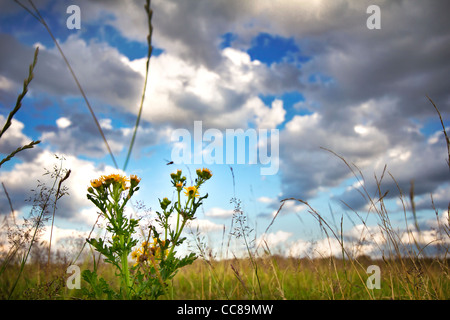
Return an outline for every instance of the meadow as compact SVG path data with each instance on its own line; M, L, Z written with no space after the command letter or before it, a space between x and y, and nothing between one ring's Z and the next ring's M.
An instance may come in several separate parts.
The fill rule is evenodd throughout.
M204 261L200 259L182 269L170 283L167 294L161 296L159 300L371 300L448 300L450 296L449 259L385 260L373 260L368 257L361 257L352 261L335 258L309 259L288 258L274 255L267 255L253 261L259 266L257 275L250 259L237 259L218 261ZM26 266L16 290L10 299L29 300L70 300L87 299L82 290L76 289L68 289L66 283L69 276L66 271L68 265L33 262ZM19 266L11 265L4 271L0 280L0 299L8 299L13 282L19 270ZM380 289L369 289L366 283L368 276L366 270L369 265L379 265L381 270ZM102 275L112 283L116 283L114 271L110 266L100 267ZM90 268L89 263L85 263L81 268ZM87 286L83 281L81 287Z
M449 241L450 234L449 221L438 220L437 238L432 242L440 244L440 255L425 255L425 249L430 243L419 242L420 234L411 223L410 236L413 240L414 247L392 225L382 197L369 200L377 205L372 209L378 217L382 235L379 245L383 253L380 258L351 254L352 250L345 244L341 233L330 225L320 214L310 207L309 214L313 215L329 240L337 240L342 250L342 256L331 255L320 258L302 258L288 257L272 252L266 242L257 247L244 214L238 205L233 218L235 232L228 235L236 240L244 250L240 257L228 258L228 251L234 252L234 248L226 247L222 253L215 255L200 233L186 234L191 252L195 253L196 259L177 269L173 276L163 279L163 288L158 296L142 294L138 299L181 300L445 300L450 299ZM53 300L126 299L120 295L111 296L110 292L122 292L122 282L116 267L107 261L108 257L93 253L93 249L81 251L88 248L86 242L80 241L73 244L73 249L69 255L51 251L48 245L30 239L33 228L18 230L4 223L2 227L10 230L10 239L17 239L7 255L2 255L0 274L0 299ZM108 285L109 290L99 291L94 296L89 289L89 283L83 277L78 288L73 288L71 273L67 271L77 256L76 265L82 270L94 270ZM154 270L165 271L162 260L150 273L157 284L163 278ZM126 259L132 279L140 271L133 264L132 259ZM378 280L371 270L373 266L378 267ZM405 207L405 220L407 215Z
M450 225L448 211L446 217L436 210L436 238L431 242L440 246L439 255L425 255L427 243L420 242L421 232L407 217L415 217L413 188L408 198L398 189L403 208L410 241L406 241L390 221L390 214L384 202L385 194L382 190L382 180L390 174L384 171L377 182L378 192L375 196L362 188L365 197L370 206L371 215L377 216L381 237L378 244L382 253L381 258L354 255L344 242L342 230L337 229L303 199L284 199L278 211L283 210L284 201L297 201L305 205L327 238L338 243L343 252L339 257L332 255L319 258L296 258L275 254L267 244L255 247L246 216L235 198L236 208L232 223L240 228L228 231L241 244L245 252L239 257L217 258L198 235L186 240L184 226L195 217L195 213L207 196L201 194L201 185L214 176L208 169L197 170L196 185L188 186L181 170L170 175L179 200L173 203L166 198L160 200L161 209L157 213L159 228L153 227L145 234L146 240L141 242L133 236L139 232L138 221L125 215L124 207L138 189L140 179L132 174L129 178L119 175L104 176L91 180L87 195L106 222L106 230L112 236L107 239L90 238L73 244L71 258L52 250L52 243L43 243L41 237L44 226L52 228L58 201L62 196L70 196L63 183L71 176L71 171L56 167L53 172L47 172L54 180L52 186L38 185L30 217L19 226L6 215L1 223L2 232L0 258L0 299L26 300L131 299L188 300L432 300L448 300L450 296L450 271L449 267ZM32 79L39 53L37 49L23 88L0 134L0 139L11 125L14 115L19 111ZM81 271L78 288L68 285L73 280L67 272L68 268L75 260ZM18 154L36 146L41 141L33 141L26 145L20 146L1 161L0 166ZM65 60L95 121L108 149L108 144L85 95L69 63ZM124 170L127 166L140 120L145 90L145 82L139 111ZM147 75L151 56L152 12L147 1L146 10L149 21L149 50L147 60ZM359 169L336 154L360 182L364 179ZM191 252L184 256L176 254L185 241L190 241ZM439 110L430 99L441 121L449 152L448 157L450 162L450 143ZM30 13L51 32L35 7ZM370 233L364 217L355 212L356 216ZM368 272L369 266L378 266L379 274ZM3 184L3 190L8 198L7 190ZM55 41L63 58L64 54ZM169 223L176 220L176 226ZM14 205L10 202L11 212Z

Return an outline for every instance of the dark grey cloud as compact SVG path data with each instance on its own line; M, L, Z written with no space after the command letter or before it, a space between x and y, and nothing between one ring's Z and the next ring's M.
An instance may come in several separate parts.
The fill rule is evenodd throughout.
M62 152L66 154L70 154L80 156L86 156L94 158L102 157L108 152L99 131L92 118L88 114L75 113L66 118L71 122L70 126L63 128L59 128L55 125L49 131L47 127L42 136L43 141L52 149L56 152ZM102 129L110 144L114 141L113 153L119 152L122 148L118 148L117 145L122 146L123 142L123 138L118 131L103 127Z
M142 87L143 79L140 74L130 69L129 66L121 62L122 57L118 51L104 44L92 42L88 44L81 40L75 37L70 37L66 42L61 44L62 48L78 78L87 96L91 99L95 99L105 104L129 108L135 107L127 105L131 102L137 104L138 98ZM55 49L50 52L44 52L36 69L36 88L55 95L74 96L78 97L81 95L67 67L59 54Z
M317 71L333 80L327 83L306 83L302 92L311 110L321 116L313 127L306 122L301 124L305 129L294 133L286 132L281 136L282 178L283 192L287 195L298 194L306 197L315 195L320 188L332 187L352 176L350 170L338 159L323 154L317 148L327 147L360 166L368 180L366 188L375 196L375 183L369 183L375 173L379 173L385 164L404 192L408 192L411 180L415 181L415 190L418 195L429 194L436 191L440 185L448 181L448 167L446 161L446 146L443 140L431 145L427 142L427 138L420 130L422 124L432 121L438 124L437 114L425 95L431 95L446 120L450 110L449 86L444 77L450 70L448 38L450 40L450 24L444 13L450 6L444 1L419 2L413 1L381 2L382 30L368 30L363 19L358 26L350 16L348 25L335 17L338 28L314 30L316 38L303 40L298 36L300 47L314 58L304 65L303 72L306 76ZM364 202L356 189L334 197L360 209ZM396 185L389 176L384 179L383 186L392 198L398 196ZM354 128L359 125L375 128L367 135L358 135ZM407 161L399 161L400 154L408 154ZM398 152L398 157L388 156ZM444 207L448 200L440 202ZM308 45L302 46L302 40Z
M207 1L203 0L197 1L187 0L189 1L158 1L152 2L154 13L155 41L163 47L176 52L183 59L197 65L204 65L210 68L214 68L220 60L220 54L219 45L221 40L220 36L233 30L234 23L241 23L242 16L249 10L252 5L250 2L242 1Z

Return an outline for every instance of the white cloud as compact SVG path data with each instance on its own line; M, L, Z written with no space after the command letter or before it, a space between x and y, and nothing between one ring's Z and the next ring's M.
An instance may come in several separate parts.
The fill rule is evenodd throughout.
M57 123L58 128L63 129L64 129L70 126L71 125L71 121L67 118L65 117L61 117L56 120L56 125Z
M69 221L86 224L88 227L92 226L92 218L88 220L84 220L85 215L83 210L92 205L86 197L87 189L91 180L98 177L102 174L106 174L116 172L114 168L107 166L103 168L98 168L91 162L85 160L81 160L71 155L59 155L61 160L62 156L65 160L61 161L55 158L54 154L45 150L40 153L30 162L15 164L11 171L3 171L0 175L0 181L4 182L12 200L13 206L16 210L20 210L26 203L22 202L27 198L33 196L30 190L35 189L38 182L44 183L50 188L53 183L53 179L48 175L44 175L46 169L52 172L54 165L56 168L71 169L70 177L62 184L68 188L69 195L62 197L58 202L57 219L62 219ZM0 199L5 206L7 200L3 195Z
M281 100L275 100L271 106L265 106L257 96L265 87L264 81L271 77L267 66L251 61L247 53L225 47L215 69L208 69L202 65L191 64L187 61L169 52L165 52L156 57L152 57L143 115L143 118L152 123L170 123L175 126L191 127L195 120L202 120L205 127L209 127L221 129L228 128L247 128L248 124L254 122L258 128L274 128L283 121L286 113ZM144 74L145 58L129 62L130 68Z
M289 247L286 254L289 256L301 258L302 257L309 257L310 247L311 249L311 243L307 241L300 239L296 241L291 245Z
M280 230L273 233L269 233L267 234L265 233L256 239L256 244L259 248L260 245L263 249L264 248L268 247L269 249L273 249L280 245L284 244L294 235L290 232L288 232Z
M188 224L188 227L193 230L197 230L201 232L206 233L215 231L219 231L223 230L224 226L224 225L214 223L209 220L203 219L193 219L195 220L191 220Z
M282 210L284 210L288 212L299 213L305 210L306 210L306 205L303 204L297 201L285 201L285 203Z
M268 209L272 210L270 213L270 218L273 218L277 216L283 216L291 214L298 214L306 210L306 206L298 201L292 200L287 200L282 203L279 198L260 197L256 200L261 203L266 205Z
M214 208L209 209L205 214L206 217L215 218L229 218L233 216L234 212L233 210L229 210L217 207L212 207Z
M409 225L408 228L390 228L386 229L379 225L370 226L363 224L355 225L350 229L344 232L342 236L346 257L350 256L354 258L362 255L366 255L375 258L380 258L383 256L388 258L397 256L397 252L394 246L403 254L406 255L410 252L414 256L419 254L423 256L431 256L437 254L445 254L450 246L450 241L442 226L437 227L432 220L429 220L430 226L418 232L414 225ZM339 257L343 256L341 238L337 239L333 234L328 237L309 241L300 239L287 243L285 252L287 256L299 257L320 258L332 256Z
M280 100L274 100L270 109L265 106L259 105L255 111L256 119L256 124L259 129L271 129L275 128L285 120L286 111L283 107L283 102Z
M266 197L262 196L264 197L259 197L257 200L262 203L268 204L272 204L276 202L276 199L268 197Z
M52 248L52 252L55 252L57 250L64 250L64 244L69 243L74 240L78 240L84 242L89 235L89 231L82 231L75 229L65 228L61 228L56 226L50 227L52 226L45 226L42 234L40 238L42 242L48 245L50 241L50 234L52 238L51 242Z
M142 87L143 79L140 74L129 68L129 60L116 49L105 43L92 41L88 43L74 34L59 44L70 62L72 69L76 71L76 75L88 98L92 102L97 101L117 107L132 110L137 109L139 94ZM48 49L42 48L39 54L39 59L34 72L33 89L59 96L80 97L81 95L67 67L62 60L59 52L56 48Z
M13 89L14 87L14 83L6 77L0 75L0 90L9 91Z
M57 252L59 258L63 254L63 256L69 259L75 259L80 252L82 245L89 236L89 231L83 231L72 228L62 228L55 225L52 228L51 225L45 225L42 229L38 236L37 244L39 244L41 248L46 250L47 253L51 235L51 252L54 257ZM0 235L1 239L9 239L8 235L8 231L11 230L15 232L20 232L23 221L23 219L16 219L15 222L20 229L16 230L12 220L10 218L8 228L3 228L0 231ZM0 242L0 255L5 254L11 249L11 243L4 241ZM29 245L29 243L25 243L25 245Z

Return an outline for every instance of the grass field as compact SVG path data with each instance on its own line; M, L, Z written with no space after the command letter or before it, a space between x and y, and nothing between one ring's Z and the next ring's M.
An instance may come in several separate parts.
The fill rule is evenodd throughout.
M387 299L402 300L450 300L450 291L449 260L427 259L404 261L372 260L366 256L352 262L334 258L314 259L316 260L287 258L276 256L268 256L257 259L258 271L257 275L250 259L239 259L220 261L207 261L198 260L193 264L182 269L168 287L168 294L159 299L164 300L170 299L179 300L311 300L383 300ZM21 279L11 299L51 299L84 299L81 289L68 289L66 285L69 276L66 272L66 265L52 265L48 267L44 264L35 263L26 266ZM10 266L1 277L0 288L0 299L7 299L13 281L20 267ZM372 275L366 271L369 265L380 266L380 289L368 289L366 281ZM105 265L101 272L113 285L115 282L114 271ZM82 287L87 285L82 281Z

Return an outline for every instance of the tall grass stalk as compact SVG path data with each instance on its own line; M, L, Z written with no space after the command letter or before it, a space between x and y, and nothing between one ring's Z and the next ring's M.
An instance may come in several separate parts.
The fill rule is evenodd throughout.
M30 5L32 6L33 10L30 9L17 0L13 0L18 4L34 17L38 22L42 24L52 39L61 55L72 76L75 81L78 88L84 100L95 123L97 127L105 145L109 153L115 167L118 168L117 162L106 138L101 127L92 107L78 79L67 58L59 44L57 40L54 36L50 28L34 4L33 1L29 0Z
M433 100L427 95L427 97L433 106L437 113L442 127L446 142L447 150L448 154L448 158L447 162L450 170L450 140L448 135L443 121L442 116L439 110Z
M48 191L45 184L40 184L40 191L35 197L32 210L30 214L31 223L31 237L29 241L28 247L21 258L19 270L8 296L10 300L20 279L31 252L32 248L39 238L39 234L44 226L48 213L48 211L51 206L56 207L57 201L61 198L62 194L60 192L56 193L56 185L60 187L62 182L68 178L68 174L67 173L63 175L64 170L61 166L55 173L53 177L53 183L50 189ZM33 216L34 212L38 212L36 216ZM62 189L58 188L59 192ZM52 196L55 199L52 201Z
M147 85L149 72L150 60L152 54L153 48L151 42L153 30L152 23L151 23L153 12L150 6L152 1L146 0L145 9L148 19L148 27L149 33L147 37L148 46L148 50L146 64L146 69L143 89L141 97L139 109L134 128L131 142L130 143L123 169L125 171L128 165L129 160L131 155L134 144L142 113L145 96Z
M51 249L53 230L54 225L56 210L57 209L56 204L57 200L58 200L63 192L64 192L62 186L63 182L68 179L71 173L71 170L68 170L64 176L64 177L59 180L58 187L55 195L53 207L52 217L52 221L50 230L50 234L48 250L48 258L47 267L51 266L50 265L51 255Z
M27 93L29 85L34 77L34 73L33 72L37 62L38 58L39 49L38 46L35 50L33 61L29 68L28 77L24 80L22 92L18 96L15 106L8 116L5 124L0 132L0 139L5 132L9 129L12 123L12 119L22 106L22 101ZM18 148L6 157L0 162L0 167L6 162L10 160L18 153L24 150L33 148L33 147L41 142L38 139L37 141L33 141L28 144Z
M262 289L260 279L258 272L258 265L255 260L254 254L253 254L251 249L251 245L249 241L249 237L253 230L249 228L247 218L241 208L241 202L236 197L230 200L235 205L233 217L234 230L229 233L238 239L243 239L245 248L247 252L249 258L254 271L254 275L256 279L257 284L257 288L261 297L262 295ZM239 280L239 275L236 271L235 273ZM256 290L253 290L255 296L257 296Z
M200 238L200 233L197 226L197 229L195 235L192 229L191 233L193 237L196 249L199 253L199 255L206 264L207 264L210 277L210 291L212 287L211 282L212 280L217 286L219 292L221 292L226 299L229 299L229 296L223 284L223 280L224 278L222 273L222 279L220 279L219 270L218 272L216 268L214 262L214 258L211 253L212 252L207 253L207 247L204 241ZM204 296L203 291L203 280L202 283L202 297ZM225 234L225 228L224 231Z
M0 139L5 132L9 129L12 124L12 119L22 106L22 101L28 92L28 88L31 82L34 77L34 69L37 63L38 59L39 48L37 47L34 53L33 61L29 67L28 71L28 75L23 84L23 88L22 92L18 96L15 106L11 112L10 112L2 129L0 132ZM0 270L0 275L2 275L5 269L16 254L20 248L20 244L13 244L8 252ZM0 167L4 163L12 159L15 155L24 150L32 148L41 142L38 139L37 141L33 141L26 145L18 148L6 157L0 162ZM11 200L7 191L5 184L2 182L3 189L6 196L8 200L11 211L11 216L13 221L16 225L14 211Z

